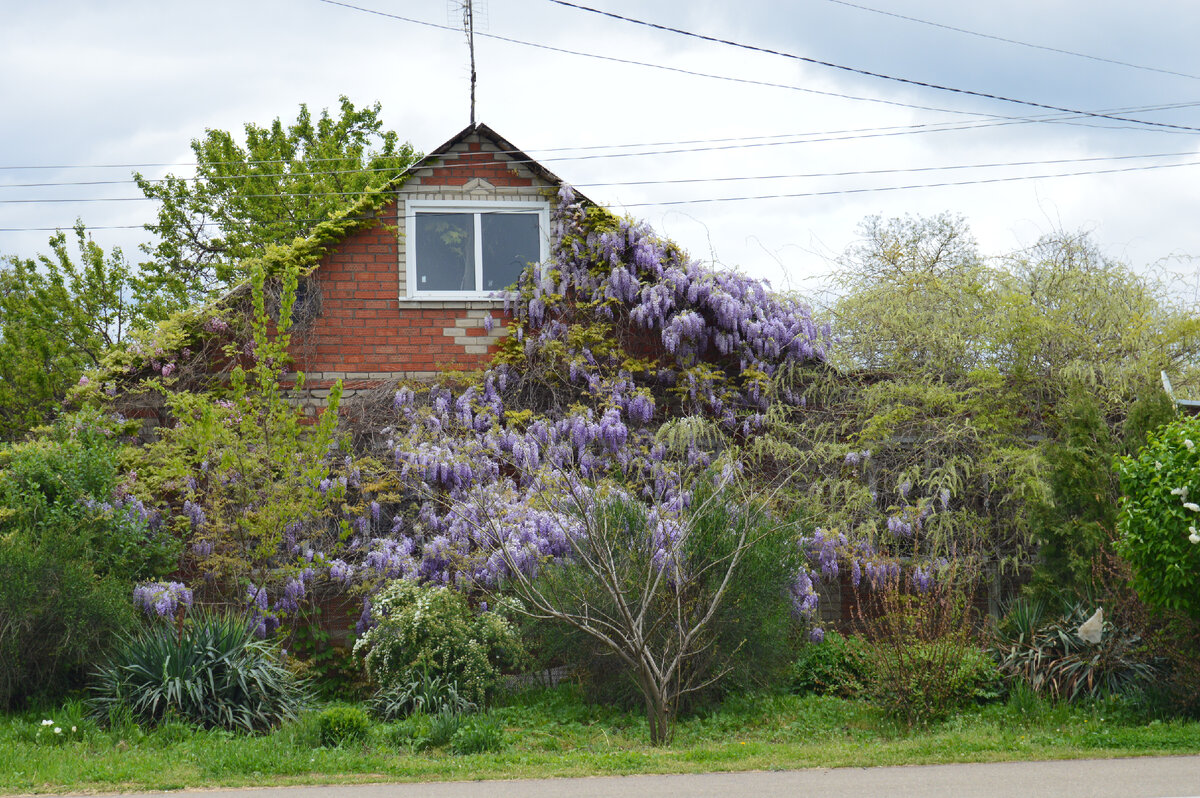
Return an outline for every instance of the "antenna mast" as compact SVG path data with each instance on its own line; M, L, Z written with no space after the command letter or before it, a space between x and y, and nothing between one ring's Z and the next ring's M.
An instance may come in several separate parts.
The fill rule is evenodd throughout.
M448 0L448 16L457 17L456 21L462 26L466 35L470 60L470 126L475 127L476 85L477 81L475 60L474 33L477 23L482 25L486 31L487 25L487 0Z
M464 7L464 24L466 29L468 45L470 56L470 126L475 127L476 85L476 74L474 40L474 19L473 0L465 0Z

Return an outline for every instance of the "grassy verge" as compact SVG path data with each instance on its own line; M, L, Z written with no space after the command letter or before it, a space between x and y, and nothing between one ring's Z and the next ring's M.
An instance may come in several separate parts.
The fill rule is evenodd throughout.
M174 723L146 733L129 724L103 730L85 718L78 703L50 712L0 718L0 792L110 791L388 781L510 778L721 771L1200 753L1200 722L1145 720L1119 701L1078 706L1052 705L1025 697L966 711L930 728L907 730L891 725L866 703L833 698L765 695L733 699L718 709L680 722L673 745L662 750L648 747L645 720L637 715L585 704L571 688L523 693L492 712L505 729L506 746L501 752L460 756L446 750L412 751L399 725L376 724L368 742L341 748L320 748L311 716L267 736L249 737L197 730Z

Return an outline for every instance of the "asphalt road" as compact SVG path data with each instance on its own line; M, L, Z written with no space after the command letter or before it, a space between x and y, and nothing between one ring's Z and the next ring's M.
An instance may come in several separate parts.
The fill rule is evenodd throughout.
M924 798L997 798L1004 796L1040 798L1200 798L1200 756L967 764L875 768L850 768L717 774L610 777L571 779L423 783L188 791L169 794L210 798L492 798L544 798L566 796L581 798L691 798L782 796L801 798L864 798L870 796L920 796Z

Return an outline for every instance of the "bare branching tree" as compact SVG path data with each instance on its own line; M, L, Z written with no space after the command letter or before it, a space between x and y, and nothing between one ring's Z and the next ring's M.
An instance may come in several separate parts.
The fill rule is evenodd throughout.
M722 476L704 475L691 482L686 510L661 503L647 504L614 485L588 483L565 477L535 493L567 542L568 554L553 561L543 556L531 566L530 555L535 545L510 533L502 510L481 507L479 515L504 563L506 575L501 589L519 598L530 618L566 624L598 643L628 668L644 699L652 744L663 745L670 741L681 698L717 683L729 670L730 645L719 629L730 611L726 605L756 547L782 530L759 506L740 497L729 470ZM785 589L776 599L786 606Z

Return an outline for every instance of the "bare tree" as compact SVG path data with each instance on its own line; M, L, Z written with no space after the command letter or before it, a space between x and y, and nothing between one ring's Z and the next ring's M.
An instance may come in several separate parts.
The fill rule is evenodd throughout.
M728 469L723 476L706 475L693 480L683 503L674 498L647 504L614 485L600 485L564 477L534 492L543 513L548 512L566 542L567 554L554 559L533 554L536 545L513 533L504 509L477 507L478 515L506 567L501 589L520 598L529 617L564 623L592 638L617 657L631 672L644 698L652 745L668 744L681 698L713 684L728 672L727 658L721 656L718 625L725 603L753 548L782 529L756 504L736 495L734 478ZM786 590L777 599L786 603Z

